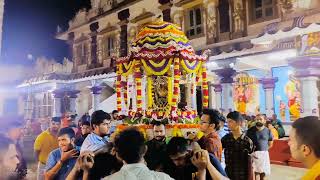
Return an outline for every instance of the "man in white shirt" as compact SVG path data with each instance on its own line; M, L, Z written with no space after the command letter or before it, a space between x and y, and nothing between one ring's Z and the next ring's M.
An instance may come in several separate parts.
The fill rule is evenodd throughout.
M115 147L117 156L123 160L123 167L116 173L104 178L106 180L174 180L170 176L164 173L150 170L144 163L144 159L143 158L145 153L147 149L144 143L145 140L143 134L135 128L128 128L120 133L120 134L115 140Z

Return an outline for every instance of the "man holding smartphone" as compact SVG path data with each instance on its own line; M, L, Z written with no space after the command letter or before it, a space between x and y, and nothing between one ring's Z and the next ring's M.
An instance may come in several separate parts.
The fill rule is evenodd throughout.
M58 136L58 140L59 148L56 149L52 151L49 155L46 165L45 179L50 180L65 180L67 176L72 169L76 162L77 158L79 154L79 151L74 144L75 137L75 133L72 128L66 127L68 128L63 128L59 130Z

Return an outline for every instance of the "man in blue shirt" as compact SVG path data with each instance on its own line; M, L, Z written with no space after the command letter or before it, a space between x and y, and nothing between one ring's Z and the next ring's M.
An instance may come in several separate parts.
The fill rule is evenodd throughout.
M75 137L75 133L72 128L66 127L68 128L63 128L59 130L58 136L58 140L59 148L52 151L49 155L46 165L46 170L45 175L46 179L51 180L65 180L67 176L74 166L76 162L79 152L75 146L74 143Z
M85 151L90 151L94 152L105 146L108 141L108 137L110 126L111 120L111 116L107 113L102 110L94 111L91 117L91 126L93 130L93 132L87 136L83 143L81 147L81 153Z

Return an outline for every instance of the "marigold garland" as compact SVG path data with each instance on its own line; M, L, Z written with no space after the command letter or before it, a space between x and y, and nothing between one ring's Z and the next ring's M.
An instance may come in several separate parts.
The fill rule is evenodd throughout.
M176 128L177 129L197 129L201 126L198 124L178 124L170 125L172 124L167 124L165 125L166 129ZM149 129L153 129L153 125L141 124L139 125L133 125L139 128L137 129L145 129L143 130ZM117 125L116 129L118 130L116 131L121 131L130 126L126 124L119 124L121 125Z
M186 72L189 73L194 73L198 72L200 67L201 67L202 63L203 62L199 62L198 63L195 68L193 69L187 67L186 63L189 63L188 61L181 60L181 65ZM192 65L197 63L196 61L194 61L189 64L192 66Z
M145 60L141 60L142 63L144 68L147 73L147 75L156 75L158 76L163 75L169 71L167 70L169 70L172 63L172 59L167 60L166 59L162 60L159 64L158 62L158 65L154 67L158 68L159 66L159 70L161 68L162 70L157 71L152 68L153 67L148 66L146 61ZM165 61L169 61L166 66L164 64L167 62ZM148 61L151 62L154 64L155 64L154 61ZM163 67L160 67L161 63Z
M152 94L153 96L152 89L153 84L152 77L148 76L147 79L147 92L148 102L148 106L146 107L151 108L153 107L153 99Z
M177 110L178 100L180 89L179 83L180 81L180 71L179 67L180 69L179 63L180 59L179 58L175 58L174 61L174 79L173 90L172 107L172 111L176 111Z
M173 92L172 83L172 77L168 77L168 103L170 107L172 104L172 97L173 99L172 95L173 97L172 93L173 95L172 90Z
M117 101L116 99L117 103L117 110L120 111L121 111L121 107L122 109L121 104L122 103L121 100L122 102L121 95L121 75L119 70L120 66L121 65L117 65L117 71L118 69L117 73L116 86Z
M122 80L123 93L123 97L126 108L128 105L128 84L127 77L123 77L126 79L123 81Z
M135 76L136 86L136 90L137 94L136 99L137 112L142 112L142 84L141 75L140 66L140 62L138 59L135 64Z
M208 87L207 76L206 67L204 63L202 66L202 83L203 99L203 106L204 108L208 108L209 100Z

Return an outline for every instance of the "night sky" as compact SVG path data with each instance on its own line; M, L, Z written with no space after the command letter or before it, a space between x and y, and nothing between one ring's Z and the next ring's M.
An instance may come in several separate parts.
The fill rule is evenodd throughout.
M27 64L31 61L27 59L28 54L32 54L34 58L41 56L45 56L49 58L53 58L58 61L62 61L64 57L68 56L68 47L66 42L55 39L56 30L58 25L66 30L68 22L80 8L90 8L90 0L5 0L5 6L3 28L2 57L2 63L20 63Z

